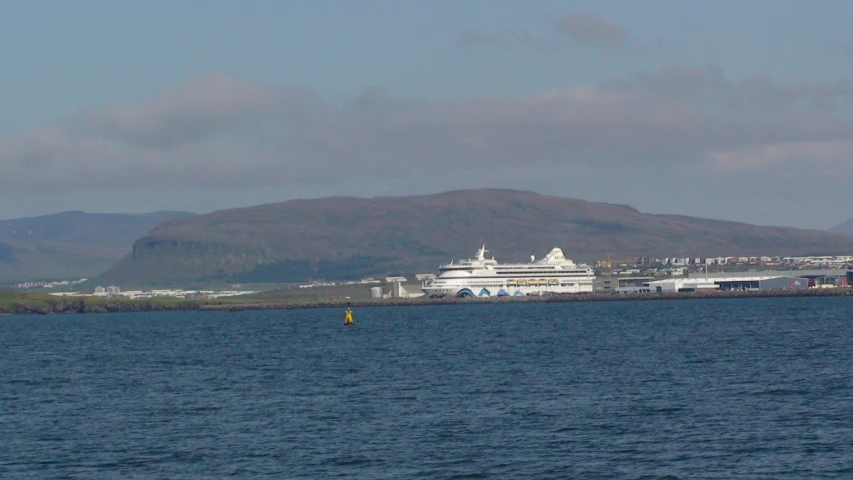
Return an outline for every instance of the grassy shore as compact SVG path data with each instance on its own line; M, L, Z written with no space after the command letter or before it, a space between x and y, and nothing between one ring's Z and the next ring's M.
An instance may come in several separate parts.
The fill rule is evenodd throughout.
M209 300L190 300L164 297L155 299L131 300L100 297L65 297L36 292L23 293L15 291L3 290L0 294L0 314L45 314L90 313L181 310L196 310L205 304L222 303Z
M630 295L620 295L605 293L521 297L499 297L464 299L454 298L443 299L417 298L373 299L337 297L318 298L290 298L284 299L271 295L216 299L195 299L191 300L165 297L140 300L128 300L98 297L60 297L42 293L23 293L12 291L0 291L0 314L54 314L193 310L218 311L235 311L265 309L284 309L366 307L436 305L456 305L494 303L518 303L600 301L637 301L773 297L808 297L853 296L853 289L849 288L815 289L800 291L783 290L771 291L748 291L673 293Z

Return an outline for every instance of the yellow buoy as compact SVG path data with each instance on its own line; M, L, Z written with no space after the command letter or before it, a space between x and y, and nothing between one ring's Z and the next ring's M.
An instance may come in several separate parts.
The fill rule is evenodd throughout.
M352 310L348 307L345 312L345 320L344 324L347 326L353 325L354 323L354 318Z

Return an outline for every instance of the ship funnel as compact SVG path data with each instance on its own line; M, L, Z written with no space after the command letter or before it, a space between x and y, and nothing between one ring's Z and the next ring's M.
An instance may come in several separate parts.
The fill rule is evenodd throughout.
M535 260L535 255L531 255L530 257L530 261L532 264Z

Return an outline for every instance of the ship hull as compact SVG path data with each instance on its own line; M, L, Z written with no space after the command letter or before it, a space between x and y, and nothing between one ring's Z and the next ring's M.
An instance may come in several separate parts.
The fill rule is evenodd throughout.
M588 293L593 291L595 278L593 270L584 264L579 265L564 257L562 250L556 247L537 263L532 256L530 264L500 264L493 258L489 259L485 257L485 245L477 253L476 258L440 266L441 274L433 280L423 284L422 289L428 297L482 297Z
M593 286L594 278L588 279L573 279L557 284L540 283L523 285L502 283L498 280L483 282L435 282L431 285L424 286L422 289L427 296L435 298L454 297L482 297L505 296L522 296L533 295L589 293L593 292Z

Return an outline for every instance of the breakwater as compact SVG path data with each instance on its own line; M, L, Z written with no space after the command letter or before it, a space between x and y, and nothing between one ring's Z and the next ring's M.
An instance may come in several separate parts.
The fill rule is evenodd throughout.
M224 311L309 309L314 308L375 307L394 307L436 305L471 305L489 303L591 302L684 300L724 298L791 297L820 297L853 296L853 288L836 288L832 289L750 291L719 291L675 293L627 294L597 293L516 297L455 298L436 299L423 297L411 298L369 299L334 299L308 302L279 300L246 301L184 300L178 299L140 300L66 299L42 295L34 296L17 294L0 303L0 315L26 315L168 311L183 310Z
M234 311L272 309L339 308L348 307L391 307L437 305L468 305L490 303L516 303L638 301L682 300L724 298L793 297L822 297L853 296L853 288L837 288L831 289L748 291L673 292L642 294L622 294L600 293L513 297L449 298L442 299L421 297L359 300L345 299L337 299L309 302L271 302L200 305L199 310Z
M0 315L6 316L11 315L41 315L64 314L107 313L132 312L146 312L188 310L197 310L200 304L196 302L178 302L162 303L147 301L126 300L103 302L67 301L33 302L24 300L6 305L0 305Z

